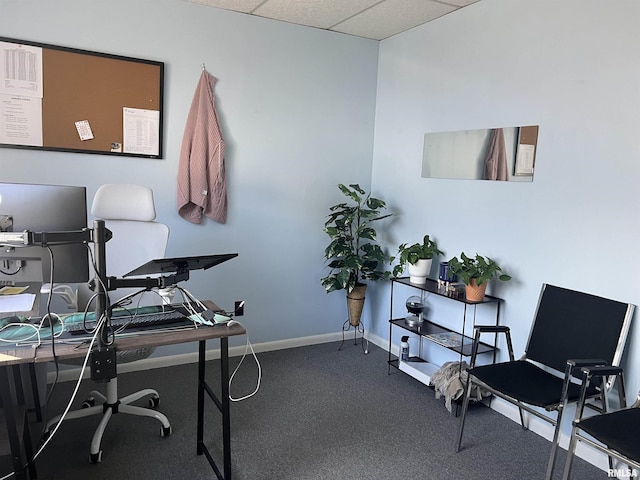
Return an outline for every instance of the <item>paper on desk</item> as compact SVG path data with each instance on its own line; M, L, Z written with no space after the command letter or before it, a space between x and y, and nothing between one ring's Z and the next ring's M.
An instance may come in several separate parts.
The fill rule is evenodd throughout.
M5 287L0 288L0 294L5 295L13 295L22 293L25 291L30 287L26 286L3 286Z
M34 294L18 294L14 295L0 295L0 313L17 312L27 312L32 310L36 295Z
M0 362L14 360L18 359L18 357L13 356L2 353L0 353Z

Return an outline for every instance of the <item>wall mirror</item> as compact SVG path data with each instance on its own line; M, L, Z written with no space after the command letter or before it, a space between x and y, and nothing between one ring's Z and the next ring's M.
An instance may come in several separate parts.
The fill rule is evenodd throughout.
M529 182L533 180L539 126L524 126L428 133L424 135L424 147L422 169L422 178L472 179L477 180L512 181Z

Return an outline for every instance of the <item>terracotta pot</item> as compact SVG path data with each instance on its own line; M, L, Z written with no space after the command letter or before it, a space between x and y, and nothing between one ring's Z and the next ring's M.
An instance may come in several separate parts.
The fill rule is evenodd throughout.
M481 302L484 298L488 282L484 282L482 285L478 286L475 279L473 277L470 281L470 284L466 285L465 291L466 295L466 300L473 302Z
M426 282L426 279L430 272L432 264L432 259L420 259L414 264L407 263L407 269L410 276L410 283L423 284Z
M359 325L364 305L367 286L366 284L357 284L351 292L346 294L349 318L349 321L352 326L357 326Z

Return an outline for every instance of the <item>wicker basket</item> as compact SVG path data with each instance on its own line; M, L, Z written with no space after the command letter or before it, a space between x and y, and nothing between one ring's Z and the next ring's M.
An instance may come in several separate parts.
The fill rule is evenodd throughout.
M349 316L349 321L352 326L359 326L364 305L367 286L366 284L360 284L355 286L353 290L347 294L347 304Z

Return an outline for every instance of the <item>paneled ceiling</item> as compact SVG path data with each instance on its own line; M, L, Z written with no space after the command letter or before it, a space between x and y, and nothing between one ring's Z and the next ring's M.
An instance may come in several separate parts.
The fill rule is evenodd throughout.
M192 2L262 17L378 40L384 39L430 21L481 0L186 0Z

